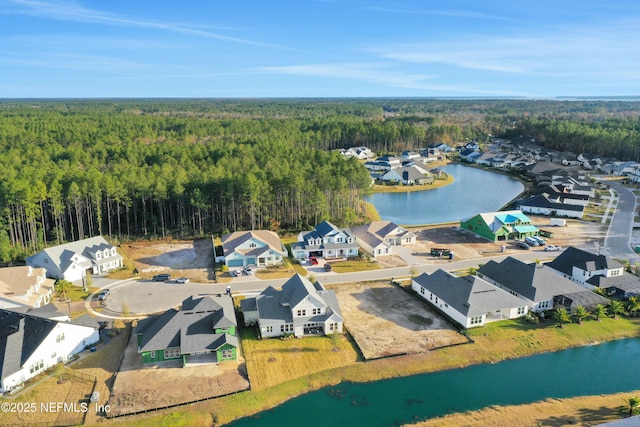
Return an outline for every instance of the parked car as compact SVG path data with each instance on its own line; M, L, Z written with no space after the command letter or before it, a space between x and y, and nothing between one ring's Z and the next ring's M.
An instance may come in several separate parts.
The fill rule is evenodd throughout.
M242 276L243 272L243 270L239 269L238 270L234 270L232 273L235 277L239 277Z
M165 282L171 279L171 275L169 274L159 274L155 276L153 276L153 281L160 282Z
M553 245L547 245L544 250L548 252L560 251L561 249L561 247Z
M176 278L176 282L181 284L188 283L189 281L189 279L185 277L181 277L177 279Z
M310 257L310 259L309 260L311 265L317 265L318 263L318 261L316 257Z
M526 250L530 249L530 247L526 242L522 242L518 241L516 244L517 248L526 249Z
M525 241L529 246L539 246L540 244L537 240L532 237L527 237L526 236Z
M540 237L538 236L530 236L538 242L541 246L546 244L546 241Z
M106 300L110 292L110 290L108 289L103 289L98 295L98 299L99 301L103 301Z
M252 267L248 266L244 266L243 269L244 273L247 275L253 275L254 273L254 271Z
M326 271L332 271L332 267L330 263L325 263L324 267Z

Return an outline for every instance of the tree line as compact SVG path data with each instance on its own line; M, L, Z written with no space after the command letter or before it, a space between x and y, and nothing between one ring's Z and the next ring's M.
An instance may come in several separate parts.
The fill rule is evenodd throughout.
M362 197L369 191L370 177L360 162L342 159L335 149L364 145L381 154L419 148L433 142L455 143L473 139L481 141L491 137L520 132L537 135L547 142L573 134L586 147L608 144L632 156L637 139L632 139L638 128L637 104L630 102L609 103L506 100L340 99L197 100L104 100L0 101L0 261L6 262L29 255L45 246L99 234L118 240L144 236L192 236L256 228L303 230L327 218L344 227L363 221ZM603 129L596 144L589 128Z

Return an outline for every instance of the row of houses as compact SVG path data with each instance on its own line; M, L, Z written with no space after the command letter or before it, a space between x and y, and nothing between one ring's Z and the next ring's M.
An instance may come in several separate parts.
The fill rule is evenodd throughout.
M415 244L417 235L390 221L379 221L351 228L340 228L327 221L323 221L312 230L300 233L296 242L291 245L292 256L297 259L307 259L311 257L323 257L329 259L346 258L359 255L360 249L374 257L392 255L394 246ZM284 258L288 256L288 252L276 233L268 230L237 231L222 237L222 242L224 261L228 267L256 266L261 267L281 264Z
M571 311L578 306L592 308L599 304L606 305L610 300L593 292L593 288L597 286L606 291L609 296L624 298L640 294L640 278L624 271L622 265L609 257L590 253L570 246L553 261L547 264L528 264L509 256L500 263L492 260L479 268L475 276L457 277L443 270L439 270L431 274L424 273L412 280L412 289L427 302L448 317L465 328L482 326L491 321L517 318L525 315L531 311L540 313L552 309L563 307Z

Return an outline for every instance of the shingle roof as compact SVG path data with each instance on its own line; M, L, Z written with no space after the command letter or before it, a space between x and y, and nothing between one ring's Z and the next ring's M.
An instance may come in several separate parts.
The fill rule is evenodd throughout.
M65 271L72 263L71 258L74 254L79 254L90 260L94 259L95 252L99 250L110 249L113 247L101 235L89 238L80 240L61 245L51 247L47 248L42 251L47 255L52 262L60 267L61 271ZM122 259L122 256L116 253L116 256L111 256L101 259L101 262L111 259ZM80 263L82 267L87 268L91 267L91 262L84 261Z
M581 286L576 284L570 280L560 276L547 267L534 264L528 264L512 257L507 257L502 262L498 263L492 260L481 267L478 271L478 273L491 279L510 289L528 299L535 302L550 300L555 296L562 294L581 292L585 289Z
M283 249L281 240L276 233L268 230L252 230L250 231L240 231L231 233L222 237L223 249L225 256L235 251L237 247L251 239L255 239L264 243L268 246L268 248L284 256L287 256ZM262 252L265 249L261 249Z
M616 269L623 266L613 259L603 255L598 255L584 251L580 249L570 246L551 262L545 265L567 275L572 275L574 266L586 271L594 271L606 269Z
M521 206L532 207L536 207L561 210L576 211L583 211L584 207L580 205L571 204L567 204L562 202L557 202L551 199L545 194L539 194L520 201L517 203Z
M138 322L135 333L143 335L139 347L139 351L163 350L169 348L180 347L182 354L187 354L214 350L220 347L220 342L227 343L237 346L237 339L233 337L220 337L228 334L214 334L214 328L225 328L236 325L235 315L231 298L224 295L213 296L191 297L184 300L180 310L171 309L160 315L149 317Z
M415 282L448 304L454 309L467 317L482 315L490 311L509 308L522 307L526 305L522 300L516 297L476 276L454 277L440 268L430 275L424 273L414 279Z

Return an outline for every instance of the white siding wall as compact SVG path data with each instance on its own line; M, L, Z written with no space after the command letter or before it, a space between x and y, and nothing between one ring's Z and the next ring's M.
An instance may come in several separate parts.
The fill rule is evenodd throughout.
M430 299L430 291L425 288L424 293L419 292L422 286L412 280L412 289L430 304L458 323L466 328L480 326L484 325L486 320L484 314L482 317L482 322L477 324L471 325L471 319L467 317L451 307L450 305L434 294L432 299Z

